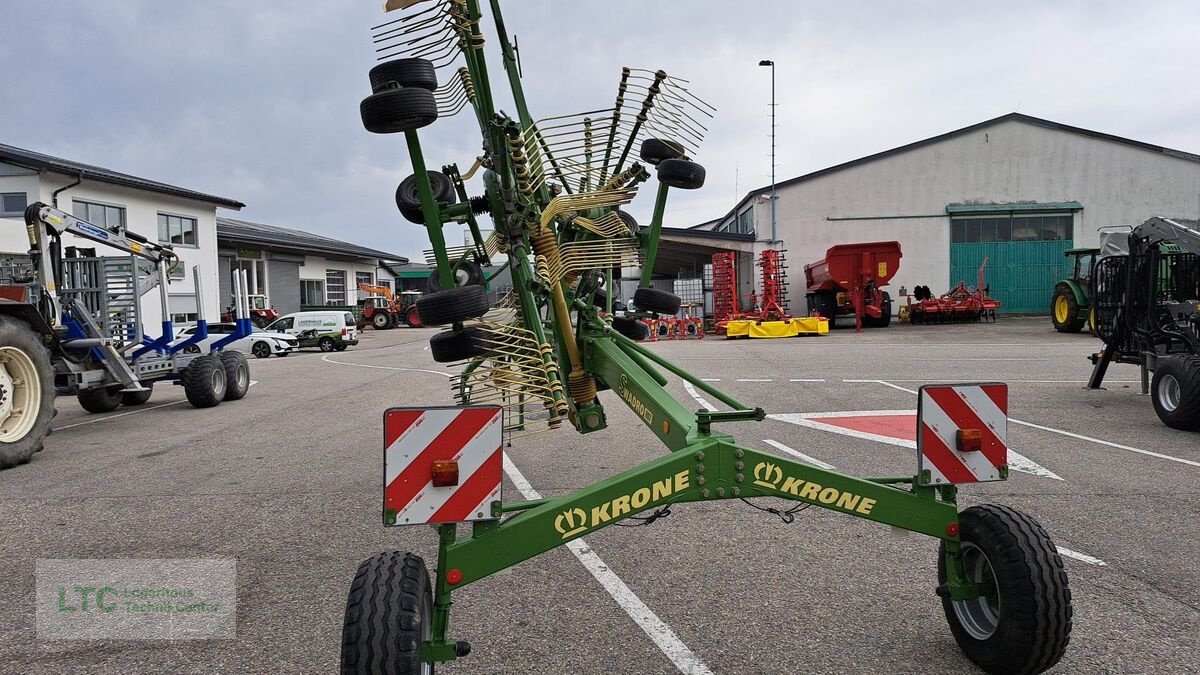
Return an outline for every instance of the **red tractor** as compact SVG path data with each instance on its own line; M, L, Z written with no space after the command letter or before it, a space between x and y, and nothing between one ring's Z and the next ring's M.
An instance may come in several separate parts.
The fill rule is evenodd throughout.
M403 291L396 298L389 287L362 283L357 286L359 290L373 295L362 300L361 326L370 325L379 330L389 329L403 324L412 327L421 327L422 325L416 306L416 300L421 294L415 291Z
M250 307L250 318L253 325L257 328L263 328L280 316L279 312L270 305L269 298L265 295L248 295L247 299ZM234 314L231 307L221 314L221 322L234 322Z

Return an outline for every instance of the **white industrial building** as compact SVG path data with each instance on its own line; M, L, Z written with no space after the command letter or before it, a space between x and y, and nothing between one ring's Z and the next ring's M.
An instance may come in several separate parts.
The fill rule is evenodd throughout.
M694 227L716 233L754 233L755 253L767 246L786 249L790 273L789 301L794 314L806 309L803 265L821 259L829 246L841 243L898 240L904 255L890 290L897 297L900 286L928 285L937 294L962 280L974 286L978 266L987 258L987 282L1007 312L1048 312L1053 285L1068 269L1062 252L1073 247L1098 246L1098 227L1136 225L1153 215L1196 218L1200 209L1200 156L1020 114L1012 113L991 120L777 183L776 241L772 243L770 185L751 191L722 217Z

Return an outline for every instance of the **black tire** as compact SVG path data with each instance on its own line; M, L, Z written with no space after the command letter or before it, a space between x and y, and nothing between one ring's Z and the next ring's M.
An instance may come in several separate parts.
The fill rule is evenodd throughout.
M1072 624L1071 595L1063 562L1048 534L1034 519L1007 506L985 504L967 509L959 514L961 553L969 575L978 580L992 579L997 590L995 598L955 601L943 594L943 608L956 642L969 658L987 672L1011 674L1040 673L1059 662L1069 641ZM939 550L938 569L939 585L946 582L946 554L944 542Z
M13 317L0 315L0 346L14 354L18 352L22 355L22 369L30 371L23 374L22 396L27 400L23 407L27 412L36 406L36 411L31 418L24 418L24 411L19 419L12 416L0 422L0 429L12 429L3 434L4 441L0 441L0 470L28 462L34 454L42 449L45 437L50 433L50 423L55 414L55 402L54 373L49 354L39 334L33 331L27 323ZM3 367L11 375L19 369L16 363L5 363ZM7 396L14 396L17 392L3 392Z
M318 344L319 349L323 352L332 352L334 348L334 343L332 338L326 336L319 339Z
M153 383L142 383L146 390L138 392L121 392L121 405L133 407L143 405L149 401L153 392Z
M471 285L422 295L415 303L424 324L430 326L446 325L481 316L489 310L489 303L486 291L483 286Z
M1200 430L1200 355L1179 355L1158 358L1151 384L1151 392L1155 412L1163 423L1172 428L1191 431Z
M188 354L198 354L202 352L199 346L195 344L189 345L183 349L183 353Z
M477 263L468 260L463 262L453 271L455 288L471 285L483 285L485 281L485 275L481 266ZM426 280L427 291L431 293L438 292L443 290L438 270L434 269Z
M351 585L347 600L343 626L340 668L342 675L395 675L421 672L420 644L431 639L433 600L429 575L423 559L415 554L393 551L378 554L362 562Z
M404 322L409 327L419 328L423 326L419 311L415 304L406 309L404 315Z
M414 173L402 181L397 187L395 194L396 205L404 218L414 224L425 225L425 220L420 199L417 177ZM442 173L435 171L426 171L435 203L443 205L449 205L457 202L457 193L453 181Z
M187 399L194 407L201 408L213 407L220 404L225 396L227 383L224 365L219 356L210 354L193 359L183 373L181 378Z
M679 159L685 156L685 148L680 144L669 140L654 138L647 138L641 143L639 154L642 160L651 165L659 165L662 161L670 159Z
M393 328L393 320L391 314L382 311L376 310L372 316L371 322L373 327L378 330L383 330Z
M469 326L460 331L443 331L431 337L430 342L430 351L434 360L440 363L446 363L464 360L487 354L488 350L485 335L479 327Z
M88 413L106 413L117 409L122 402L121 385L103 387L77 391L77 399L79 403Z
M657 166L657 175L660 182L674 188L692 190L701 188L705 184L706 171L702 165L685 159L665 159Z
M643 287L636 290L633 299L633 305L639 310L648 311L663 315L674 315L678 313L681 305L681 298L669 292L647 287Z
M813 293L814 303L813 309L829 321L829 328L835 327L837 311L837 303L836 294L829 292L819 292L814 294Z
M630 230L631 236L636 236L639 232L641 228L637 220L629 213L621 209L616 209L616 213Z
M438 85L436 71L433 63L427 59L417 58L401 58L377 64L368 72L372 90L375 94L389 89L411 87L434 91Z
M641 321L635 319L624 317L613 317L612 326L615 331L628 338L635 341L644 341L649 335L649 327Z
M348 345L342 344L335 344L334 349L336 351L341 352L345 351L348 347Z
M406 88L385 90L367 97L360 104L360 115L365 128L372 133L386 134L404 132L424 127L435 121L438 117L437 104L432 92L418 88Z
M252 354L257 358L261 359L270 357L272 353L272 350L269 344L264 341L256 341L252 346Z
M890 295L885 291L883 294L883 301L881 309L881 317L877 319L869 316L864 316L863 323L864 327L880 328L889 326L892 318L892 303Z
M1067 333L1075 333L1080 332L1087 322L1087 318L1079 318L1080 309L1072 289L1064 284L1060 284L1055 289L1052 299L1050 311L1053 325L1057 331ZM1060 319L1059 313L1060 305L1066 312L1066 316Z
M223 400L228 401L240 400L245 397L249 389L250 378L248 361L245 355L238 351L219 351L218 356L221 361L226 377L226 387Z

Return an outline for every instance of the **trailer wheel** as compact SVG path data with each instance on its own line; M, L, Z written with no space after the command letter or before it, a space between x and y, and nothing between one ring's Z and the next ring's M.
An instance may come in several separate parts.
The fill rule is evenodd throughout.
M431 639L433 602L430 578L423 559L416 554L393 551L378 554L362 562L351 585L347 600L343 626L341 654L341 674L346 675L392 675L416 673L433 674L433 665L420 660L420 645Z
M88 413L103 413L110 412L118 408L122 402L121 385L113 385L77 391L77 399L79 403Z
M469 285L422 295L416 302L421 319L425 325L434 326L450 324L481 316L488 311L490 305L485 288L479 285Z
M837 299L835 294L831 292L818 292L813 294L814 299L813 308L819 313L821 317L828 319L830 329L836 327L837 307Z
M416 175L413 174L404 179L398 186L395 193L396 204L403 217L413 223L421 225L425 223ZM435 203L443 205L449 205L457 202L457 193L453 181L443 173L436 171L426 171Z
M219 352L218 356L222 364L226 379L226 386L223 401L241 400L247 394L250 384L248 361L244 354L238 351L231 350Z
M1169 427L1182 430L1200 430L1200 355L1179 355L1159 358L1152 380L1151 387L1154 410L1161 421Z
M1076 333L1081 331L1087 320L1079 318L1079 308L1073 292L1070 287L1061 283L1054 291L1051 308L1051 316L1054 327L1057 331L1067 333Z
M871 317L864 316L863 321L864 326L873 328L888 327L891 321L892 303L890 295L885 291L882 295L883 299L881 309L881 315L878 319Z
M393 85L397 88L414 87L434 91L438 85L434 64L430 60L421 58L400 58L378 64L368 72L372 90L375 94L388 89Z
M410 327L419 328L423 326L418 309L415 304L407 308L404 315L404 322Z
M967 657L989 673L1040 673L1059 661L1069 641L1072 624L1071 595L1063 562L1048 534L1034 519L1006 506L985 504L967 509L959 514L961 558L968 579L987 588L981 597L968 600L953 600L943 593L942 603L952 634ZM943 543L939 550L938 583L945 584L948 554Z
M667 159L679 159L685 156L685 149L681 144L668 140L656 138L647 138L641 143L639 154L641 159L651 165L657 165Z
M430 342L430 351L433 358L436 362L443 363L453 362L484 355L489 351L484 339L485 335L479 327L469 326L459 331L443 331L431 337Z
M660 182L674 188L689 190L699 189L705 184L706 172L702 165L685 159L665 159L657 165L657 176Z
M142 383L147 388L143 391L133 392L121 392L121 404L125 406L138 406L143 405L150 400L153 390L153 383Z
M367 97L360 104L360 115L364 126L369 132L383 134L396 133L413 130L429 125L438 118L437 105L432 92L420 88L387 89Z
M224 365L219 356L211 354L193 359L183 373L181 378L187 399L194 407L201 408L213 407L219 404L225 397L227 386L227 380Z
M615 331L628 338L635 341L644 341L649 335L649 327L641 321L635 319L624 317L613 317L612 326Z
M681 299L672 293L649 287L636 288L633 299L633 305L639 310L649 311L662 315L674 315L678 313L681 305Z
M379 330L390 329L392 326L392 319L391 314L377 310L372 317L372 324L375 329Z
M50 431L50 423L55 413L53 380L54 376L49 354L40 337L28 324L12 317L0 315L0 470L28 462L34 454L42 449L43 441Z

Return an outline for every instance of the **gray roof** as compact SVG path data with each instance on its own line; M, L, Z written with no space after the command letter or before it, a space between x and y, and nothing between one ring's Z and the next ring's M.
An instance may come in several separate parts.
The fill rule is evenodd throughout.
M270 249L282 249L326 255L335 255L348 257L367 258L404 264L409 261L406 257L298 230L247 221L218 217L216 221L218 240L239 243L255 245Z
M245 204L232 199L199 192L118 172L105 168L64 159L0 143L0 160L42 172L49 171L132 188L166 194L186 199L209 203L232 209L241 209Z

